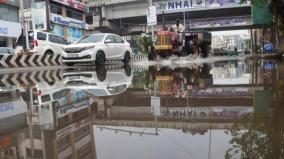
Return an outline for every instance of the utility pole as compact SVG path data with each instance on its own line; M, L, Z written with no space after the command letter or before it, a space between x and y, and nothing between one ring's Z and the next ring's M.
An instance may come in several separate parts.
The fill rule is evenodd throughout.
M28 27L27 23L28 24L26 20L25 22L24 11L24 0L20 0L20 4L21 16L21 20L22 26L23 36L25 36L25 50L29 50L29 44L28 31Z
M154 37L154 26L152 24L151 28L152 36L152 45L153 47L155 42ZM153 4L152 0L149 0L149 6L151 7Z

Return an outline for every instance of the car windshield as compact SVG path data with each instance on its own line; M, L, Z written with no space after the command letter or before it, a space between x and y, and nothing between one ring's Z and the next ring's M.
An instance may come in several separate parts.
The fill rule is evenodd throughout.
M94 43L98 42L103 41L103 39L105 35L101 34L97 35L90 35L85 37L81 39L78 43Z

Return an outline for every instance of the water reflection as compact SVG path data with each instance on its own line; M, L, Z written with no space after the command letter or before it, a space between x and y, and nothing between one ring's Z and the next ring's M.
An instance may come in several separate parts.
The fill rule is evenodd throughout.
M283 77L284 65L277 61L264 61L242 60L240 61L225 61L212 64L193 64L180 68L175 68L152 66L147 70L142 71L132 66L109 68L104 67L96 68L81 67L76 69L58 70L49 72L29 73L25 76L17 74L6 75L0 76L1 85L0 94L0 158L107 158L193 158L283 158L283 107ZM153 111L151 101L152 96L160 97L160 108Z

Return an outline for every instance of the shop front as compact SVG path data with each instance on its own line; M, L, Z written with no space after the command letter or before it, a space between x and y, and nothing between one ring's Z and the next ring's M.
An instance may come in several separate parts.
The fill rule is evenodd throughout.
M20 23L7 21L1 20L0 21L0 47L13 47L13 45L19 35L20 35L21 31L21 27Z
M52 23L51 31L52 33L57 35L62 36L69 42L73 42L78 40L84 37L84 33L86 29L86 23L83 21L78 20L70 18L55 14L51 14L51 20L53 24Z

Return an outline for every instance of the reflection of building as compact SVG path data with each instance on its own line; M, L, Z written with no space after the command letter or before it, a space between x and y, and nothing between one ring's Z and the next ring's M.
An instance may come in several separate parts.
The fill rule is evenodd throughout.
M58 105L53 105L51 109L40 109L40 112L35 115L42 116L46 114L52 114L51 119L52 123L39 122L33 122L32 118L27 114L28 124L28 128L22 130L13 134L14 142L14 146L5 147L4 153L0 153L0 158L2 157L27 158L42 158L46 159L73 158L96 158L96 152L94 143L93 124L92 126L93 118L93 113L90 103L90 99L79 99L81 100L76 100L72 103L68 103L71 108L64 111L60 111L62 106ZM87 100L89 102L83 102ZM12 153L5 153L10 152Z
M17 151L17 141L16 134L20 132L25 128L28 126L26 121L27 105L17 92L18 92L18 90L11 88L4 89L2 86L0 93L0 124L0 158L4 157L4 156L8 157L9 156L15 156Z
M13 43L20 34L21 28L21 26L19 22L19 2L10 0L1 2L0 3L0 47L13 47Z

